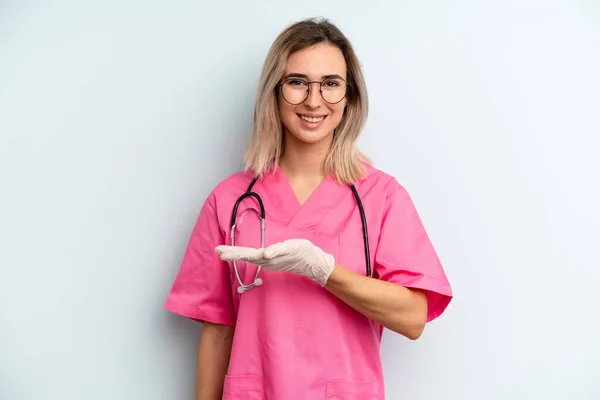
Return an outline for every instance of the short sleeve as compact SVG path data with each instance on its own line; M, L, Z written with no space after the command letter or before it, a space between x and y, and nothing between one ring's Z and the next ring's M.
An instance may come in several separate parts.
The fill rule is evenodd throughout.
M431 242L414 205L407 191L396 182L387 197L383 217L381 230L375 255L375 271L381 280L399 284L406 287L421 289L427 292L428 306L428 312L427 321L430 322L442 314L450 302L453 296L451 288L437 254Z
M204 204L201 210L185 252L183 261L165 304L167 310L198 321L234 326L236 320L233 303L230 272L227 262L221 261L215 250L216 246L224 243L223 233L219 226L215 209L214 194L211 194Z

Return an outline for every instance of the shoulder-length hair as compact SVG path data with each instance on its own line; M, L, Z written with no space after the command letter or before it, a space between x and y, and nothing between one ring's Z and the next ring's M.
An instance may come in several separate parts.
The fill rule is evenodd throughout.
M332 147L324 162L325 174L332 174L341 183L353 183L364 176L365 170L361 161L370 162L366 156L356 148L356 143L366 121L368 113L368 101L366 87L360 63L350 42L340 30L328 20L320 19L309 19L295 23L283 30L273 43L264 62L258 85L254 109L253 130L244 157L245 169L253 171L256 176L261 177L270 169L278 165L285 144L282 123L280 119L277 104L277 86L284 74L288 57L293 53L317 44L326 43L339 47L344 56L347 67L347 104L342 118L334 133Z

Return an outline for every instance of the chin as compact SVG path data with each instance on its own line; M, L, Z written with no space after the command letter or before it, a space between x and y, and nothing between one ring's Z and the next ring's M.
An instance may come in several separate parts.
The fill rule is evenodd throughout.
M299 141L303 143L310 144L318 143L329 138L332 134L333 131L325 130L326 129L315 131L306 131L301 128L289 132L289 134Z

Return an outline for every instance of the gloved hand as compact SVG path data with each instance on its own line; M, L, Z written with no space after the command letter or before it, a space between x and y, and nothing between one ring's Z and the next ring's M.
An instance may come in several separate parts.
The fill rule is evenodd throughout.
M258 265L267 270L291 272L304 275L320 284L321 286L325 285L334 267L335 262L334 257L313 244L309 240L303 239L290 239L267 247L258 249L238 246L217 246L215 250L220 256L221 260L228 261L241 260Z

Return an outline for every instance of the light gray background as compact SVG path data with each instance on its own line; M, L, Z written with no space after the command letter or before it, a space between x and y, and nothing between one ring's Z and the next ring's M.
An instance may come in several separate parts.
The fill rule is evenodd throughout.
M250 128L254 93L261 64L274 37L290 22L313 15L329 16L350 37L364 66L372 107L369 121L360 145L382 169L394 175L411 193L447 271L456 296L446 314L427 327L423 337L415 343L386 332L382 350L389 399L431 400L534 399L600 399L599 248L600 4L593 1L465 1L383 1L141 2L1 2L0 12L0 399L112 400L193 399L196 350L201 326L162 310L202 202L216 183L241 167L241 152Z

